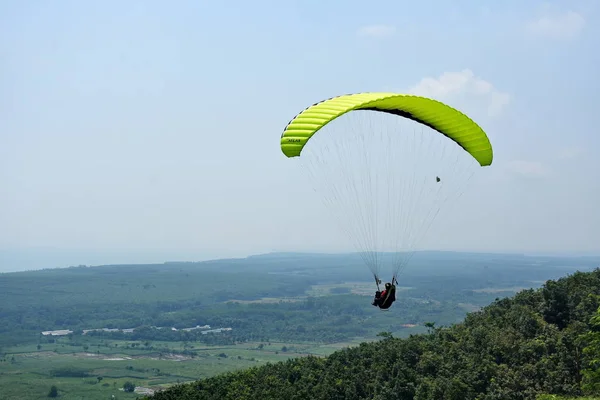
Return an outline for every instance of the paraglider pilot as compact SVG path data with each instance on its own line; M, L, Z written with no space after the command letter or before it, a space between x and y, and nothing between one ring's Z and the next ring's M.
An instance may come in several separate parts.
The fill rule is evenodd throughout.
M377 306L381 309L388 309L396 299L395 294L396 286L388 282L385 285L385 290L381 292L380 291L376 291L374 299L372 305Z

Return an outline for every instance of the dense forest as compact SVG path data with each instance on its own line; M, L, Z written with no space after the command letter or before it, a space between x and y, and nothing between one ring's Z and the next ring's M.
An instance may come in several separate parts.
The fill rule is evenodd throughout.
M480 311L469 313L464 322L447 326L428 325L430 333L395 339L389 332L381 332L382 340L339 351L325 358L308 356L225 374L169 388L154 395L154 400L177 400L312 399L349 399L488 400L535 399L544 394L574 396L600 393L600 289L600 268L590 272L577 272L567 277L548 281L541 288L524 290L510 298L498 299Z

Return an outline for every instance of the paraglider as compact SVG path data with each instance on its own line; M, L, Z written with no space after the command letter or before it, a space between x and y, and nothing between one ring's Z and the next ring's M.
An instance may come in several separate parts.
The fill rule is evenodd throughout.
M375 294L375 297L372 303L373 306L377 306L383 310L389 309L393 303L396 299L395 296L395 292L396 288L394 284L389 282L385 284L385 289L381 293L378 289Z
M405 94L368 92L338 96L313 104L294 117L285 128L280 139L281 150L289 158L298 158L307 171L317 191L372 273L377 286L376 297L373 304L385 309L394 302L398 274L410 259L442 208L453 198L458 197L477 168L491 165L493 157L492 146L485 132L465 114L441 102L423 97ZM392 265L392 279L380 293L380 266L387 261ZM444 183L435 171L444 170ZM406 129L402 124L414 124Z

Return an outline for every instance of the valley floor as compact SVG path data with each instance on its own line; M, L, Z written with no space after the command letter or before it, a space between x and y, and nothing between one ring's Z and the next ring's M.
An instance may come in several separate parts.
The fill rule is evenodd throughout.
M139 394L152 394L154 390L167 387L177 383L188 382L226 372L307 355L326 356L337 350L354 345L367 340L360 338L350 341L330 344L292 343L248 343L226 346L208 346L201 343L185 342L158 342L146 343L131 341L121 341L99 340L95 343L86 345L86 350L80 346L70 346L66 338L57 343L44 345L39 349L34 345L6 348L3 360L0 364L0 397L4 399L46 399L52 385L58 388L61 399L106 399L113 395L118 399L136 398ZM125 393L122 386L127 382L131 382L136 386L135 393ZM155 351L155 347L170 348L173 352ZM138 344L132 349L131 344Z

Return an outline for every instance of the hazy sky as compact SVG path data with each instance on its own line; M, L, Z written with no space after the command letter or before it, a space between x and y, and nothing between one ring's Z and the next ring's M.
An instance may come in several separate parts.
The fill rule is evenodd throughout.
M386 1L370 2L350 0L260 1L12 1L0 1L0 270L93 263L162 261L166 259L197 259L284 250L342 250L348 247L346 238L328 221L326 212L295 164L283 156L278 145L281 131L296 113L317 101L340 94L365 91L411 91L442 100L466 112L485 128L494 146L495 162L473 183L460 204L449 234L431 243L431 248L510 251L600 251L600 137L597 122L600 99L600 3L596 1Z

